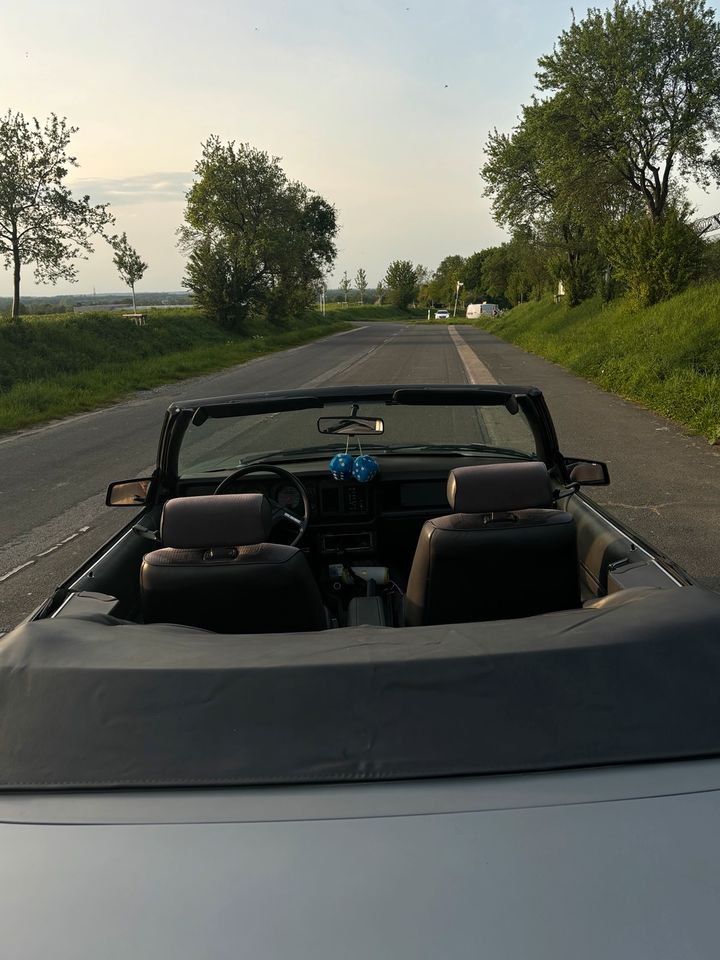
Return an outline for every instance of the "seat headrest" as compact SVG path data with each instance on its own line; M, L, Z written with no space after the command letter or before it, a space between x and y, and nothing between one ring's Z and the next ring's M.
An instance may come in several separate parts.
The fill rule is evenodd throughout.
M552 488L547 469L543 463L534 462L502 463L470 466L453 469L448 476L447 496L450 507L457 513L490 513L537 508L549 508L553 506Z
M180 549L242 546L266 542L272 523L271 507L265 497L259 493L249 493L175 498L166 502L162 513L160 533L163 546Z

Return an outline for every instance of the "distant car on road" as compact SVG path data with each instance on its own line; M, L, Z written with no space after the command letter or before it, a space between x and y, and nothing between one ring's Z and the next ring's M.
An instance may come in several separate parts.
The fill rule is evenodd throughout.
M448 310L444 309L435 311L435 319L449 319L450 315Z

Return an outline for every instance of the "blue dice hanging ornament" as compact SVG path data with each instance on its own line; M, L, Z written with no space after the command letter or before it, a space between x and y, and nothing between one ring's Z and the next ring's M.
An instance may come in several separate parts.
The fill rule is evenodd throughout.
M366 455L361 455L355 458L352 470L352 476L359 482L366 483L373 479L377 474L379 469L379 464L373 457Z
M353 474L354 458L350 453L337 453L329 462L329 468L332 475L336 480L348 480L352 478Z
M380 466L374 458L363 454L362 448L359 437L354 433L348 433L345 452L336 454L330 461L328 466L333 478L339 481L354 479L362 483L367 483L377 475ZM357 441L359 456L354 457L349 453L350 437L354 437ZM358 406L353 404L352 417L356 416Z

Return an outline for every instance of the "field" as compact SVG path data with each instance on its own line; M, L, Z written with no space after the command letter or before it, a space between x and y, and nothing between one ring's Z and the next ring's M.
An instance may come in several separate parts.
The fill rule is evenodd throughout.
M117 313L89 313L27 317L18 323L0 321L0 432L7 432L119 401L130 393L228 367L274 351L281 350L346 329L350 324L333 311L324 319L312 312L288 330L279 331L257 328L251 335L232 335L197 311L184 309L149 311L146 325L139 327Z

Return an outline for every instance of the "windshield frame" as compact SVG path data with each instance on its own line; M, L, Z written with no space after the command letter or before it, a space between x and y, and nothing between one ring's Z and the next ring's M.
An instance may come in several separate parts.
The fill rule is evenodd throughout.
M158 451L158 474L164 484L172 488L179 478L180 451L185 433L193 422L197 426L210 418L219 419L298 410L321 409L329 405L370 402L390 406L506 406L511 410L514 404L524 415L533 433L538 459L545 463L549 470L555 468L565 481L567 472L550 414L541 391L531 386L494 385L490 386L461 384L432 386L431 385L395 385L345 386L243 394L221 397L180 400L170 405L165 418Z

